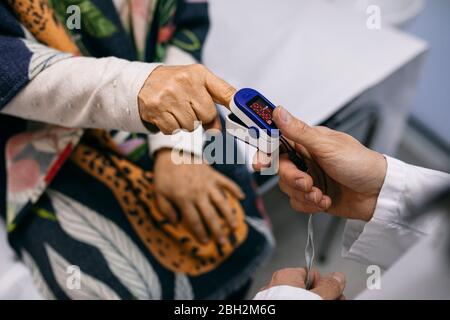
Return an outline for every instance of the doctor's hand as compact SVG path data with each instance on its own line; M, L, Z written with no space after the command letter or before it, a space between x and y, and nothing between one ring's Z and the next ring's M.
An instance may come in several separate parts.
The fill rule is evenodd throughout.
M335 272L325 276L321 276L316 270L312 270L311 275L312 285L310 291L315 293L325 300L344 300L345 298L343 294L344 288L345 290L346 279L344 274L339 272ZM305 289L306 277L307 273L305 268L286 268L275 272L269 284L259 291L263 291L273 287L285 285L298 288Z
M308 173L301 172L285 155L281 155L279 164L280 188L290 197L291 205L294 210L306 213L313 213L324 211L339 216L367 221L372 218L378 197L386 175L387 163L383 155L369 149L365 147L350 135L323 127L310 127L305 123L295 118L285 108L279 107L275 109L273 118L282 134L292 142L298 152L304 156L308 165ZM268 165L268 157L258 152L254 167L258 170Z
M220 128L220 123L217 114L215 103L223 105L228 108L230 101L236 90L229 84L214 74L201 64L193 64L195 65L171 66L161 66L156 68L147 79L138 96L139 111L141 119L157 127L165 134L171 134L177 129L181 128L190 131L194 130L195 121L200 121L205 128Z
M154 170L154 177L155 191L157 204L162 213L166 215L172 223L184 221L194 236L203 243L209 242L208 228L213 239L223 245L229 230L234 231L237 226L236 217L230 204L226 197L225 191L241 201L245 196L241 188L228 178L204 163L192 164L176 164L171 160L171 149L163 149L156 154ZM180 214L179 218L176 208Z

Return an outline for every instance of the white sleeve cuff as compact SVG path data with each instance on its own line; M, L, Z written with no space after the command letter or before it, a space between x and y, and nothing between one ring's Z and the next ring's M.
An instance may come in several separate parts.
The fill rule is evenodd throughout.
M412 222L408 220L409 213L406 207L405 195L408 179L413 178L409 175L416 173L410 168L415 168L399 160L386 156L388 166L385 180L379 195L373 217L369 222L350 220L347 222L343 239L343 244L342 255L347 258L353 259L365 264L376 264L383 268L387 268L394 262L429 229L429 224L421 221L416 221Z
M138 102L138 95L149 75L161 64L153 63L133 62L129 62L122 70L117 79L117 84L114 88L118 90L114 95L119 104L115 104L118 109L127 108L126 110L127 116L123 117L119 114L118 121L119 128L124 131L140 133L148 133L148 129L144 125L140 116Z
M280 285L282 286L277 286L261 291L257 293L253 300L323 300L320 296L310 291L300 288L284 285Z
M160 132L156 134L152 134L148 135L150 156L151 156L157 151L164 148L179 150L190 153L202 159L203 151L203 147L204 141L203 134L204 130L202 126L200 126L192 132L188 132L184 130L180 130L180 131L172 135L165 135Z

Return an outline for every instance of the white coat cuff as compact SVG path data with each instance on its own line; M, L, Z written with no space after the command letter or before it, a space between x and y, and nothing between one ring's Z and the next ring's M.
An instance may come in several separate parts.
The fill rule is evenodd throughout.
M253 300L323 300L320 296L310 291L300 288L290 286L286 285L280 285L282 286L277 286L261 291L257 293Z
M386 156L387 163L387 170L385 180L379 195L373 217L369 222L354 220L349 220L346 225L344 233L343 242L342 255L347 258L353 259L366 264L376 263L385 268L391 264L401 253L405 244L397 242L397 233L392 233L388 230L397 229L403 229L404 227L401 222L404 218L400 208L404 195L406 175L406 164L399 160Z

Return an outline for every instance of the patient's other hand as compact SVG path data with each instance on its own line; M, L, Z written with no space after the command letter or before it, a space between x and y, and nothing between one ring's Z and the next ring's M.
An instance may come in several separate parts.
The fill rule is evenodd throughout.
M209 229L215 240L222 244L226 241L225 237L226 233L221 227L219 213L223 216L232 230L238 226L236 220L229 202L225 197L224 190L228 191L238 199L242 199L245 197L240 187L228 178L215 170L206 164L175 164L171 158L171 150L166 149L158 152L156 156L156 160L154 169L155 179L155 190L157 203L162 213L166 214L169 219L173 222L177 222L177 214L175 208L178 208L181 215L181 219L185 219L186 222L195 236L204 243L208 241L208 236L205 226Z

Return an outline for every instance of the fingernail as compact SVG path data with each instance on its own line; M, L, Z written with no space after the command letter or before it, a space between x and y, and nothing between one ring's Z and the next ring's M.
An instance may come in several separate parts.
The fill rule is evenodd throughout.
M207 237L204 237L204 239L203 237L201 241L204 243L207 243L209 239Z
M304 178L299 178L295 180L295 183L296 187L297 187L303 190L304 191L306 191L307 187L306 182Z
M286 124L289 124L290 120L291 122L292 117L289 112L282 107L278 107L280 108L280 117L282 121Z
M345 275L343 273L339 272L334 272L332 275L333 278L339 283L341 288L343 289L345 285Z
M219 237L219 243L223 245L224 243L225 245L225 240L226 242L225 237Z

